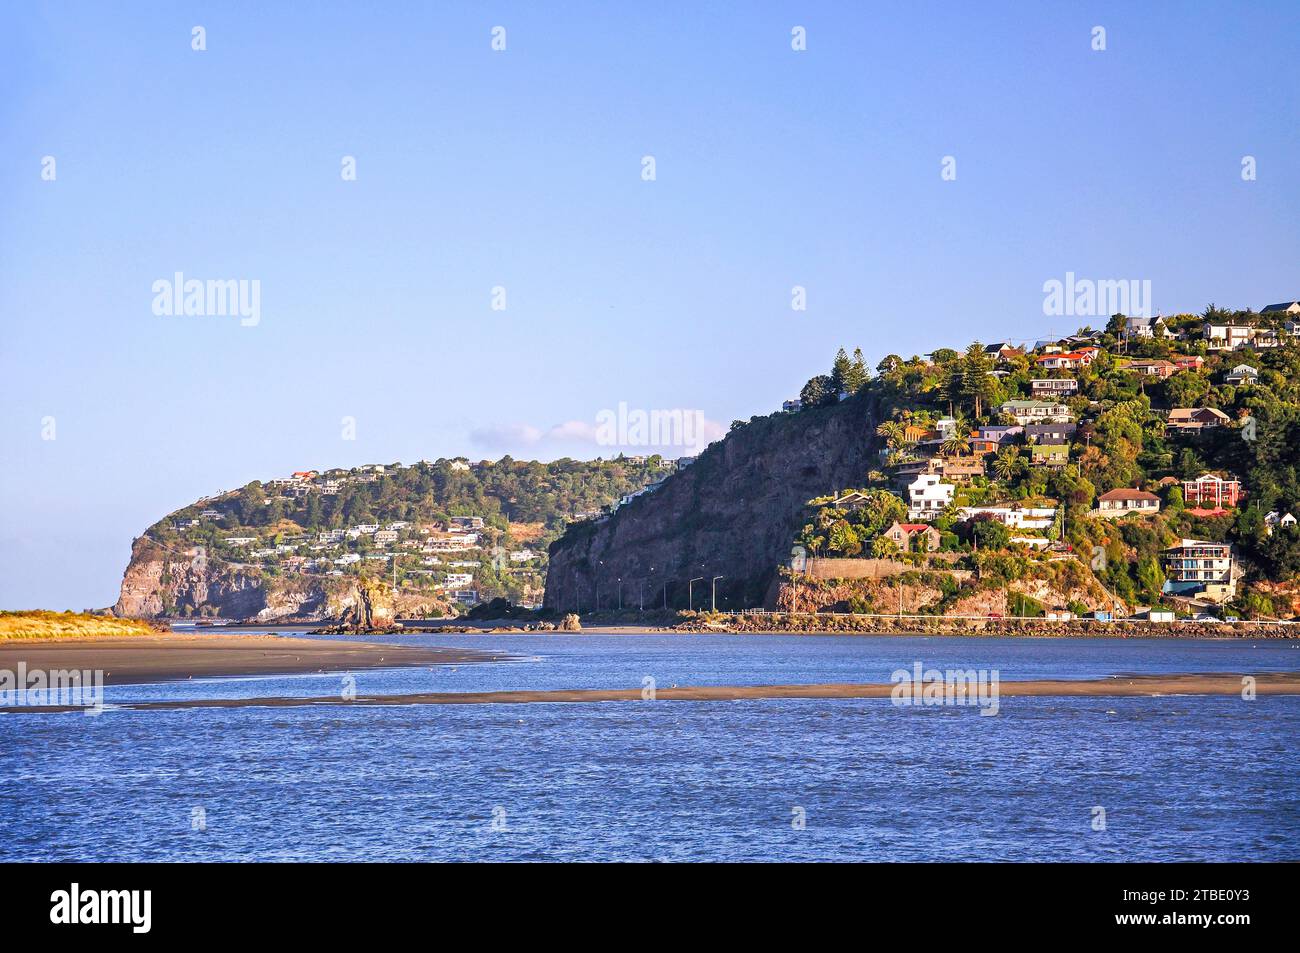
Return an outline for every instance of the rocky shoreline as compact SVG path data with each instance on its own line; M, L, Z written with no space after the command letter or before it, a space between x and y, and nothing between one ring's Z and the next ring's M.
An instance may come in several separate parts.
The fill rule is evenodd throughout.
M1093 638L1300 638L1300 626L1286 623L1209 623L1075 620L1064 622L1027 618L1003 618L975 619L936 616L932 618L817 614L773 614L759 615L701 616L683 621L672 627L672 631L687 633L720 633L750 634L769 633L813 634L1017 636L1047 638L1084 637Z

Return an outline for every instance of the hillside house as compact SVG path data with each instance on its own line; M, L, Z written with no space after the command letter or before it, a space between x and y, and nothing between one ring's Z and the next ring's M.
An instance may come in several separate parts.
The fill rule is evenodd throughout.
M954 491L954 485L941 482L941 478L935 474L921 474L908 486L909 500L908 516L912 520L924 520L938 518L951 503Z
M1254 384L1258 379L1258 370L1254 367L1245 363L1237 365L1224 375L1224 383L1233 385Z
M782 412L787 413L792 413L799 412L802 408L802 404L801 399L795 399L783 401L782 408Z
M1045 466L1056 467L1068 465L1070 448L1067 441L1049 438L1046 440L1029 445L1030 461L1031 466Z
M1035 423L1058 422L1069 422L1073 417L1067 405L1049 401L1021 400L1010 400L1000 406L1000 412L1010 416L1019 424L1026 426Z
M1171 410L1167 422L1167 430L1172 431L1193 432L1225 426L1231 421L1228 415L1215 408L1176 408Z
M1123 369L1143 376L1152 377L1164 380L1178 371L1177 366L1171 361L1159 359L1151 360L1135 360L1128 363Z
M1199 355L1175 355L1171 359L1177 369L1181 371L1196 371L1201 369L1205 363L1205 359Z
M1035 359L1035 365L1039 368L1045 370L1061 370L1065 371L1076 370L1090 365L1095 357L1096 349L1081 349L1076 351L1045 354Z
M941 533L932 526L922 523L904 523L896 522L882 534L886 538L890 539L903 551L907 552L915 549L925 552L937 551L941 543Z
M1182 539L1179 543L1165 551L1164 556L1167 579L1164 588L1166 592L1181 595L1200 595L1214 601L1224 601L1235 595L1236 567L1231 544L1188 539Z
M1056 507L1029 507L1019 503L962 507L958 512L963 520L969 520L981 515L988 515L1012 529L1033 529L1040 530L1050 528L1055 521L1057 512Z
M1098 506L1093 515L1108 518L1118 517L1132 514L1149 515L1159 512L1161 503L1159 497L1154 494L1136 489L1114 489L1098 497Z
M1032 443L1054 443L1067 441L1077 432L1077 426L1071 422L1027 425L1023 430L1026 440Z
M1135 338L1151 338L1164 335L1166 331L1162 317L1138 317L1127 317L1125 322L1124 333L1126 337Z
M1078 381L1072 378L1048 378L1046 379L1034 379L1030 381L1033 397L1053 397L1072 396L1078 392Z
M1262 314L1278 313L1293 314L1300 314L1300 301L1291 301L1268 305L1261 310Z
M1240 481L1232 477L1224 478L1208 472L1193 480L1188 480L1181 483L1185 503L1189 506L1196 506L1212 510L1220 510L1231 507L1235 507L1243 495Z

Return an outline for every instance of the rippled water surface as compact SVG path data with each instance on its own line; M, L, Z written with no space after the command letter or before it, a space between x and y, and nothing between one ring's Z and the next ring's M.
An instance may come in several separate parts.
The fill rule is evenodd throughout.
M1293 859L1300 857L1300 697L1171 697L1163 698L1002 698L999 715L985 718L972 708L899 708L882 699L225 709L0 716L0 858L89 860L474 859L626 860ZM402 636L402 641L510 652L517 661L354 673L358 693L640 686L648 675L659 685L888 681L893 669L913 666L998 669L1002 679L1102 677L1119 673L1259 672L1300 670L1300 647L1285 641L1045 640L770 636ZM342 673L108 687L107 700L338 695ZM1098 806L1105 809L1105 830L1095 830Z

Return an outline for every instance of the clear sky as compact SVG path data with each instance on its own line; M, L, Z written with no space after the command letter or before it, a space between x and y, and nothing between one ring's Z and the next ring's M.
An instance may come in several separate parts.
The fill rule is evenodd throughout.
M132 538L160 516L205 494L302 469L454 456L540 458L611 455L591 434L602 409L700 409L713 428L776 409L843 346L862 346L873 366L882 355L1065 331L1086 321L1043 317L1043 282L1066 276L1150 280L1159 312L1262 305L1300 296L1300 3L708 3L116 4L11 2L0 15L0 608L87 608L113 603ZM174 276L260 281L260 318L155 315L153 282ZM791 309L792 286L807 288L807 310ZM1257 179L1242 180L1242 157L1255 156ZM792 50L793 27L806 28L806 51ZM206 50L192 49L193 26L206 28ZM493 27L505 27L505 51L492 50ZM342 177L344 156L356 157L355 182ZM940 176L945 155L956 159L956 179ZM506 310L491 308L495 286L506 289ZM1094 50L1093 27L1105 27L1105 51ZM655 180L643 179L643 156L654 156Z

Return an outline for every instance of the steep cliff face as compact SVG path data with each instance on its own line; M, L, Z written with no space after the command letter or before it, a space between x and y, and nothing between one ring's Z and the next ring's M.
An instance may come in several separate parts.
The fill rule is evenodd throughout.
M113 609L116 616L143 618L176 617L215 617L263 622L311 622L337 619L358 602L355 583L334 578L312 577L276 577L264 575L260 571L206 558L201 549L168 550L143 537L133 545L132 557L124 575L120 596Z
M759 419L706 450L694 464L673 475L655 491L632 500L603 523L579 525L551 546L545 598L545 607L559 611L585 611L616 606L621 581L623 607L636 606L643 595L646 608L662 606L665 582L669 606L686 607L690 578L706 577L694 587L695 607L708 603L710 580L718 575L718 608L759 606L779 564L787 560L808 499L862 483L876 456L874 412L865 393L832 407Z

